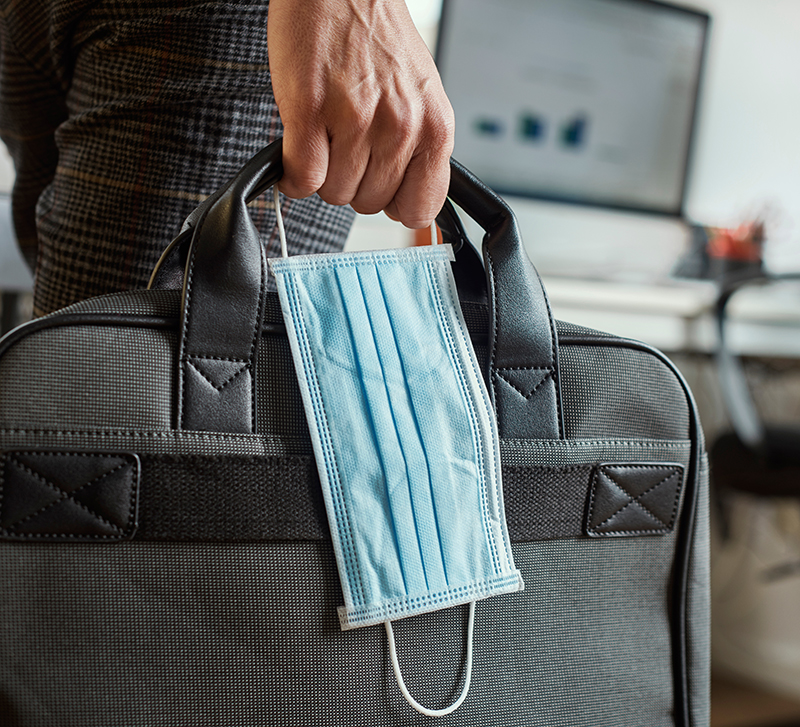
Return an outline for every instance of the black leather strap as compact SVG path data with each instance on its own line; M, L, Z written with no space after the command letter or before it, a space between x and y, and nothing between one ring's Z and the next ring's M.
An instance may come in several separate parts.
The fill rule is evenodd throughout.
M278 140L252 158L225 188L207 200L188 219L185 227L194 229L184 275L182 305L182 324L179 341L179 359L177 428L182 429L245 433L257 432L256 414L255 369L263 315L266 278L266 259L257 231L246 209L246 202L280 179L282 143Z
M263 313L267 261L245 204L280 180L282 145L280 139L255 155L228 185L204 201L188 218L180 238L163 257L151 279L151 287L174 287L177 265L184 256L181 246L189 244L184 271L177 428L249 433L258 431L255 416L255 364ZM560 411L555 327L541 280L525 253L513 213L504 201L457 162L451 161L450 197L486 231L483 243L483 266L469 244L457 215L449 203L437 219L447 240L460 249L454 270L462 299L472 301L488 300L490 305L490 347L489 378L502 438L561 438L563 434Z
M489 362L491 393L497 416L500 436L504 438L535 438L548 439L563 438L558 372L557 345L555 326L543 285L524 248L513 212L503 200L455 160L451 160L450 198L479 224L485 233L482 246L490 307ZM448 228L450 221L447 216L440 216L439 223Z

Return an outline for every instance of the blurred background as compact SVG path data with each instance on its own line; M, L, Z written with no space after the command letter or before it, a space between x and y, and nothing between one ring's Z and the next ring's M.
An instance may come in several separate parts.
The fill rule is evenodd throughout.
M543 277L557 318L649 342L670 354L694 388L714 466L713 631L713 726L800 726L800 281L791 279L800 272L800 7L798 0L706 0L696 5L654 3L647 0L406 0L414 20L437 60L457 117L456 157L504 195L518 217L525 245ZM27 317L31 278L16 251L7 201L15 172L0 144L0 288L3 331ZM347 246L356 249L409 245L427 239L378 216L358 217Z

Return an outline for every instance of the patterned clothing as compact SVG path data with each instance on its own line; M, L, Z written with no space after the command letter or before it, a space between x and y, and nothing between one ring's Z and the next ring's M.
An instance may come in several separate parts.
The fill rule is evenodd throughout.
M267 0L185 0L0 0L0 134L13 155L18 173L13 194L14 223L23 253L36 272L34 311L38 316L90 296L144 286L162 250L177 233L185 216L205 197L227 181L246 160L282 131L271 89L266 46ZM288 238L296 253L341 249L354 216L350 207L330 207L315 196L305 200L283 202ZM273 211L267 197L253 202L252 215L271 254L278 254Z

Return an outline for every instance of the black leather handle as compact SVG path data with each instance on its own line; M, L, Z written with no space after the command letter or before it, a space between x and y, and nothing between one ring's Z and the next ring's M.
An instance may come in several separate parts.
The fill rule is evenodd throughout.
M256 366L263 316L267 270L264 250L257 231L246 209L247 202L280 179L282 144L277 140L254 156L226 186L207 200L187 219L184 229L194 229L184 271L179 359L177 428L182 429L245 433L256 433Z
M177 427L183 429L256 433L255 371L265 297L266 259L259 237L245 204L280 180L282 147L280 139L254 156L227 185L203 202L187 219L179 241L191 241L185 254ZM501 436L509 438L562 438L555 329L543 286L524 250L514 215L504 201L458 163L452 160L450 197L485 230L483 256L485 263L485 287L490 304L491 324L489 333L491 394L497 411ZM151 280L151 287L171 287L177 277L169 271L181 256L179 242L163 256ZM457 216L448 204L437 219L447 238L467 241ZM472 249L458 253L466 258L460 269L471 278L463 283L475 293L484 286L482 267L468 262Z
M488 296L490 304L489 367L492 400L496 410L500 435L504 438L555 439L563 438L558 371L558 350L555 325L543 285L525 250L513 212L501 198L455 160L451 160L451 181L448 195L456 204L478 223L485 232L482 247ZM444 227L452 227L450 216L446 211L436 219Z

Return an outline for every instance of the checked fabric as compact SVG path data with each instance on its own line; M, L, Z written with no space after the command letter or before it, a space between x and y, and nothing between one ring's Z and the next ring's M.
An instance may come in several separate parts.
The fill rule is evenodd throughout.
M88 297L145 286L162 251L180 229L183 220L206 196L227 182L246 160L281 133L282 127L272 95L266 44L267 0L235 0L228 2L153 0L1 0L0 5L0 134L15 160L17 175L13 196L14 226L24 256L35 271L34 312L39 316ZM330 207L316 196L301 201L285 200L283 210L293 254L341 250L354 215L349 207ZM251 213L266 246L276 245L272 203L260 198L253 203Z

